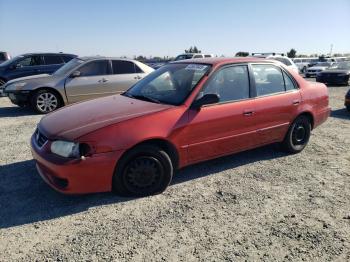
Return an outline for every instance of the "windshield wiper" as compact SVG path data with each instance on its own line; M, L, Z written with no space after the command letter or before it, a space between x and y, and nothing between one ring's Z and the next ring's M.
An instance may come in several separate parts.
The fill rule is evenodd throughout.
M158 100L157 99L142 95L133 95L129 93L126 92L122 94L128 97L142 100L151 102L160 104L161 102Z

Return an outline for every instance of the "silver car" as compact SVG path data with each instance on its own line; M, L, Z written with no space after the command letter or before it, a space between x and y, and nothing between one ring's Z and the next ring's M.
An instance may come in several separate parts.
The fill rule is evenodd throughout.
M121 93L130 88L131 86L154 70L150 67L138 61L117 58L99 57L83 57L73 59L51 75L39 75L20 78L7 82L4 88L4 92L14 104L21 106L29 105L35 110L40 113L48 113L62 106L73 103L89 99Z

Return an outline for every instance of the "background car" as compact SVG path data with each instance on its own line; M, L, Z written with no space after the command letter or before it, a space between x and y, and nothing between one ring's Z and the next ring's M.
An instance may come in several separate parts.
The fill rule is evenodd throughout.
M154 71L152 68L138 61L114 58L110 58L98 56L99 57L88 57L76 58L72 60L59 69L52 75L44 75L21 78L10 81L5 85L4 93L8 95L12 103L21 106L29 105L39 113L48 113L62 106L81 101L123 92L145 76Z
M293 61L298 68L300 73L305 73L308 67L317 63L318 61L319 63L318 58L314 57L310 57L306 58L294 58Z
M214 55L210 54L194 53L183 53L185 54L181 54L177 56L174 60L175 61L185 60L189 59L206 58L214 57Z
M273 55L271 56L267 56L266 59L272 59L280 62L287 66L290 69L297 73L299 73L299 69L298 68L293 61L289 58L285 56Z
M290 69L297 73L299 73L299 69L298 68L293 61L293 60L282 54L272 53L252 53L253 58L254 57L270 59L278 61L282 63Z
M0 64L10 59L11 58L9 54L6 52L0 52Z
M140 81L122 95L116 95L92 100L66 107L42 118L31 140L32 153L39 173L47 183L59 192L70 194L100 192L113 190L121 195L144 196L163 192L171 182L175 170L196 163L273 143L280 143L288 153L300 153L307 145L312 130L324 122L329 117L328 90L324 84L306 81L296 73L280 63L272 61L253 58L218 58L216 59L197 59L174 62L164 66Z
M15 57L0 64L0 87L10 80L22 77L41 74L50 74L54 72L63 65L68 62L72 59L76 57L76 55L61 53L29 53L31 54L26 54Z
M341 62L333 64L331 67L325 70L318 73L317 73L316 77L316 81L328 84L343 84L347 85L349 84L350 70L350 61L346 62Z
M316 77L317 73L319 73L329 68L333 63L331 62L318 62L313 66L308 68L305 73L305 77Z

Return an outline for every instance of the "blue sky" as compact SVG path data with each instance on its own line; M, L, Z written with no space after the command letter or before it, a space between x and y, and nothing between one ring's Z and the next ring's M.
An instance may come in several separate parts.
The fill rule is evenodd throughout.
M332 43L334 52L350 52L350 0L246 0L242 1L226 0L115 0L53 0L49 1L39 0L0 0L0 49L8 51L14 55L28 52L51 51L61 51L84 55L132 56L136 55L159 56L175 56L194 44L204 52L220 55L232 56L238 51L247 51L252 52L265 51L285 52L294 47L298 53L328 53Z

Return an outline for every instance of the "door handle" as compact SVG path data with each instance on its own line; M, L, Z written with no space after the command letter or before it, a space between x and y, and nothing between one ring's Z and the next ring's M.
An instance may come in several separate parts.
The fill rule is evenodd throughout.
M252 116L255 112L253 110L249 109L248 110L244 110L243 113L244 116Z
M298 100L293 100L293 105L299 105L300 103L300 101Z
M137 76L133 78L136 80L140 80L141 78L141 76Z
M99 83L103 82L102 83L108 82L108 79L103 78L97 82L101 82Z

